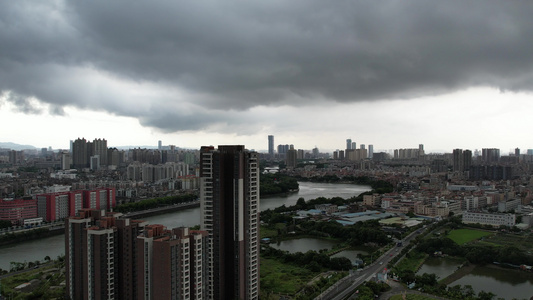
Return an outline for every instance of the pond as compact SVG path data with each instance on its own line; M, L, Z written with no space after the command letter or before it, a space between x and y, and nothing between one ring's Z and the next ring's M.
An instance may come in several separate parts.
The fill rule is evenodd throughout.
M450 284L450 286L458 285L471 285L476 293L480 291L491 292L497 296L494 298L514 299L530 299L533 295L533 273L529 273L521 271L502 268L494 266L476 266L476 268L469 274Z
M318 252L323 249L330 250L338 243L330 240L321 239L309 238L300 238L298 239L286 240L275 243L269 245L274 248L292 253L300 252L304 253L310 250L314 250L314 251Z
M359 259L357 255L367 255L371 253L372 252L372 248L367 247L363 246L358 246L358 247L347 249L349 250L344 250L331 256L332 258L341 257L345 257L349 259L353 264L356 259Z
M448 276L455 272L462 263L462 260L460 259L448 257L441 258L439 257L428 257L417 273L417 275L421 275L425 273L432 274L436 274L439 280L443 279Z

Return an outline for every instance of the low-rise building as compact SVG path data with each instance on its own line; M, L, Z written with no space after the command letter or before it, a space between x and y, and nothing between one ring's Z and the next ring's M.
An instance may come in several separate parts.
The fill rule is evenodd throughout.
M515 225L516 221L516 216L513 214L491 213L477 212L471 212L465 211L467 212L463 212L462 219L463 223L469 223L473 224L478 223L484 225L489 225L497 227L502 225L511 227Z

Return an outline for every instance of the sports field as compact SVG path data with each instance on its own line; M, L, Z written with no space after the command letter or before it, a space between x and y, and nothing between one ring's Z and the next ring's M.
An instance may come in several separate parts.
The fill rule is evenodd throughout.
M455 242L460 245L467 243L471 241L479 239L486 236L493 235L491 234L493 233L480 230L472 229L458 229L450 231L447 237L451 239Z

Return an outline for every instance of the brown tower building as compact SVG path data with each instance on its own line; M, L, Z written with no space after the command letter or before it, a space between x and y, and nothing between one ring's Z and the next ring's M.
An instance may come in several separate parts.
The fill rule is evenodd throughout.
M201 147L200 162L200 176L201 183L200 194L202 217L201 223L202 229L209 233L209 282L208 299L258 299L259 291L259 173L257 152L246 151L242 145L236 146L219 146L217 150L212 147Z
M176 228L167 231L163 225L148 225L143 235L137 238L137 246L139 253L137 260L137 265L142 275L137 277L138 292L137 299L195 299L199 300L206 299L207 269L205 256L207 244L207 231L191 231L187 228Z
M84 209L79 211L79 216L67 219L66 224L65 250L66 256L66 279L67 293L71 299L135 299L136 289L133 279L137 277L135 263L135 237L142 232L145 222L126 219L118 219L111 213L105 215L103 211L91 209Z

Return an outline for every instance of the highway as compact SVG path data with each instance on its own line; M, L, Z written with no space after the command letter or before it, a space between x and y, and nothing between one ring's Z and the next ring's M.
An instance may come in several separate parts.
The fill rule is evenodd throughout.
M370 280L377 275L376 274L384 270L389 262L391 260L397 255L399 255L402 248L409 243L420 234L422 234L424 230L423 229L414 232L407 236L403 241L403 247L393 247L378 258L370 265L359 271L351 272L351 274L333 285L315 299L315 300L322 299L340 300L345 299L356 291L357 287L366 281Z

